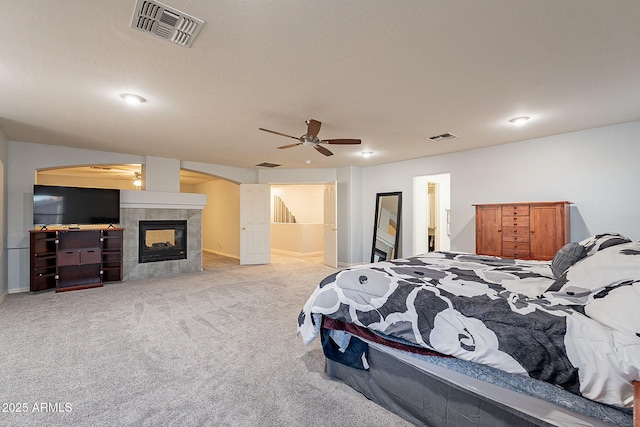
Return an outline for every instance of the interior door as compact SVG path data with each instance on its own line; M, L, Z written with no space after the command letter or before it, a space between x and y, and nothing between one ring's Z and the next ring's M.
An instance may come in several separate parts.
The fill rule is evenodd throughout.
M324 228L324 264L337 269L337 199L336 182L326 183L324 189L324 199L323 203L324 209Z
M240 265L259 264L270 264L270 186L267 184L240 184Z

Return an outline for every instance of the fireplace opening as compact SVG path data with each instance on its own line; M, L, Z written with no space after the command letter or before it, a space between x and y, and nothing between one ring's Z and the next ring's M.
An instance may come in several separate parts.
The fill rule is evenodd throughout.
M156 262L161 261L187 259L187 220L154 220L152 221L139 221L139 263Z

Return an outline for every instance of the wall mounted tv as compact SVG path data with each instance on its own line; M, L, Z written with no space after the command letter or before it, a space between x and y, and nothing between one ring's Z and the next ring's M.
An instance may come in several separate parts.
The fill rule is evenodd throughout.
M34 226L61 225L81 225L116 224L120 223L120 190L116 189L85 188L79 187L39 185L35 184L34 188L33 203L33 218Z

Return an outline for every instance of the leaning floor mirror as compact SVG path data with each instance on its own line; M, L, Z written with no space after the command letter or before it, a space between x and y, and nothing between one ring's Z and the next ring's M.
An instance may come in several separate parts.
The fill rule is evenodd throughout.
M373 234L373 241L371 258L371 262L378 262L397 258L401 214L402 196L402 192L390 192L388 193L377 193L376 197L375 218Z

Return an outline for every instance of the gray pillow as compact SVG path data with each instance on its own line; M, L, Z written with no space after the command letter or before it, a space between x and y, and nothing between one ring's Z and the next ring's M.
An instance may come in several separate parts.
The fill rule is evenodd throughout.
M556 278L560 277L566 270L587 255L587 249L578 242L573 242L565 245L555 254L551 264L551 268L553 273Z

